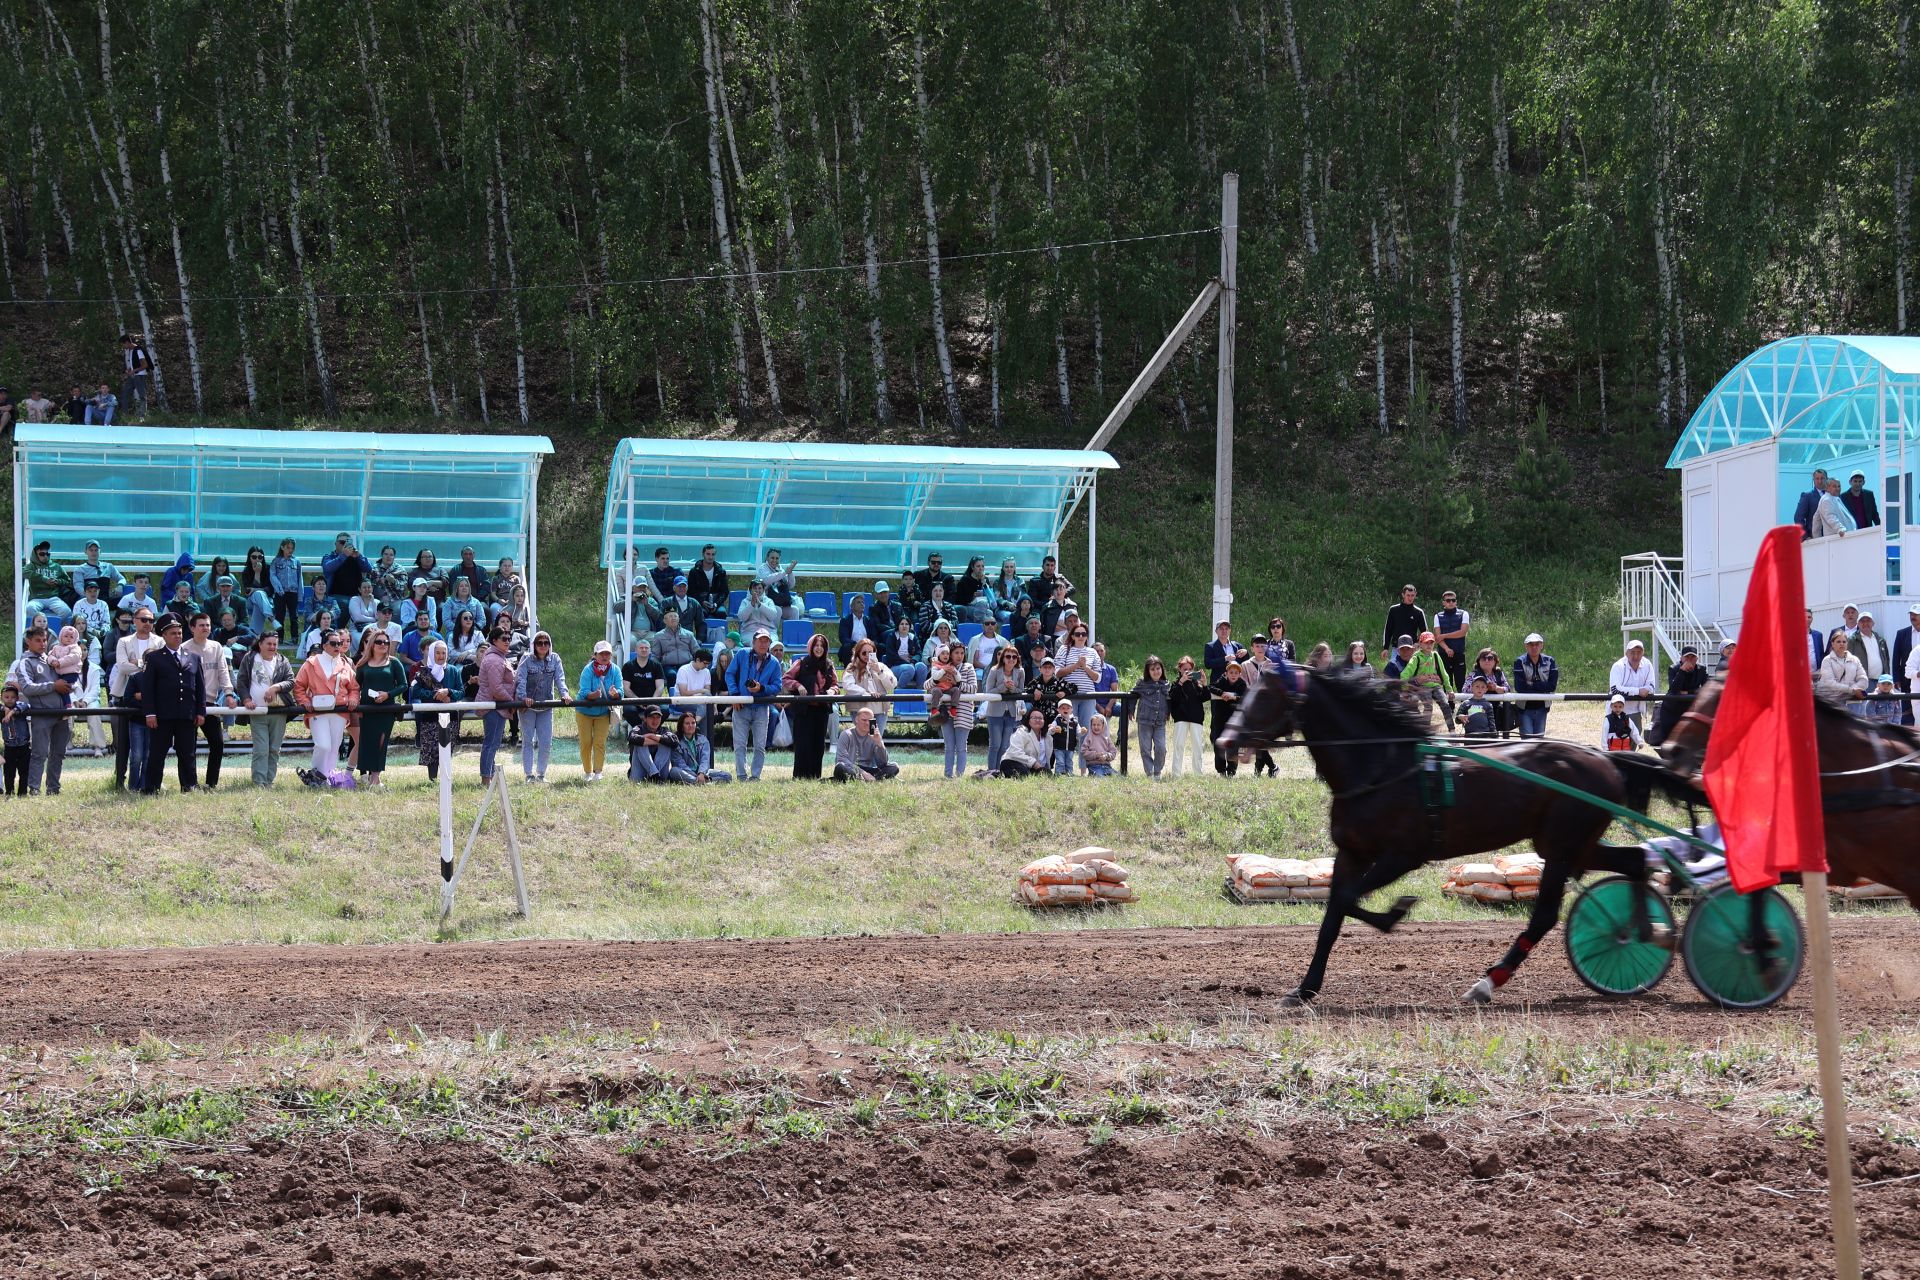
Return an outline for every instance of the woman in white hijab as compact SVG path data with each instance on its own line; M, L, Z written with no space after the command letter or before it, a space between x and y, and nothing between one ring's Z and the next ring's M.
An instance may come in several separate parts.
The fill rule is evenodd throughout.
M409 696L416 712L416 730L420 763L426 767L430 780L437 780L442 742L448 739L451 716L423 714L427 704L457 702L462 699L464 687L459 667L450 662L446 641L436 639L428 645L425 658L416 666Z

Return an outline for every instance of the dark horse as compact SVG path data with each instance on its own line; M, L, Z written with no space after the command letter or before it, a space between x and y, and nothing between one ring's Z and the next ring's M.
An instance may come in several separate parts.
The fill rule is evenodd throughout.
M1467 1001L1486 1004L1557 922L1568 876L1590 870L1613 871L1644 884L1648 866L1639 848L1611 848L1600 841L1613 819L1600 807L1467 759L1452 770L1450 800L1443 800L1442 761L1418 757L1415 744L1429 737L1426 714L1407 701L1401 684L1359 676L1329 675L1297 668L1259 681L1220 739L1222 750L1271 747L1298 728L1332 797L1328 828L1336 850L1330 890L1311 965L1285 1005L1305 1005L1321 992L1330 953L1348 916L1388 932L1411 910L1414 898L1404 896L1387 912L1363 909L1360 900L1429 862L1457 859L1530 841L1545 861L1539 894L1525 930L1501 960L1464 995ZM1612 753L1555 740L1529 739L1489 746L1502 760L1606 801L1644 810L1654 786L1675 790L1665 768L1649 757ZM1642 937L1668 943L1665 931L1643 919Z
M1920 733L1902 726L1866 721L1831 703L1815 698L1815 719L1830 881L1837 887L1873 881L1898 889L1920 910ZM1660 747L1664 758L1682 776L1695 777L1701 767L1724 685L1717 681L1702 687Z

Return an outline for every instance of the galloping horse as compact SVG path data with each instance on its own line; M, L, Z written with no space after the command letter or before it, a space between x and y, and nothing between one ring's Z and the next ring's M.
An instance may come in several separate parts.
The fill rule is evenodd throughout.
M1862 720L1830 702L1815 698L1815 719L1830 882L1839 887L1871 880L1895 888L1920 910L1920 734L1906 727ZM1701 769L1724 684L1714 680L1701 689L1660 748L1664 759L1679 773L1693 779Z
M1429 736L1426 716L1409 704L1399 683L1291 668L1259 682L1219 740L1222 750L1271 747L1298 728L1332 797L1328 828L1336 850L1330 890L1312 962L1298 987L1282 1004L1301 1006L1319 995L1332 949L1348 916L1389 932L1416 901L1405 896L1385 913L1360 908L1359 900L1429 862L1456 859L1529 840L1545 861L1539 893L1526 928L1506 954L1462 998L1486 1004L1557 922L1568 876L1591 870L1612 871L1644 884L1649 870L1640 849L1606 847L1600 840L1613 819L1598 806L1466 759L1447 777L1444 762L1417 754L1416 745ZM1643 813L1653 786L1679 794L1687 792L1656 760L1546 739L1490 744L1502 760L1614 804L1630 804ZM1642 940L1667 941L1648 919L1640 919Z

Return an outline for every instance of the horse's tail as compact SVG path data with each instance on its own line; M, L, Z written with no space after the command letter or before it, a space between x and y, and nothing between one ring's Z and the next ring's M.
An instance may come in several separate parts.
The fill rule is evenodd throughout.
M1645 815L1655 790L1677 802L1705 806L1708 802L1706 795L1696 784L1658 759L1635 752L1611 751L1605 753L1607 759L1614 765L1626 790L1628 806Z

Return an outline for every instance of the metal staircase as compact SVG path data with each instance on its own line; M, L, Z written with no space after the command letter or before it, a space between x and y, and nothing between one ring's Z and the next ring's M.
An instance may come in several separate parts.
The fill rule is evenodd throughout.
M1668 662L1677 662L1683 646L1695 646L1704 662L1711 662L1725 636L1717 627L1702 623L1689 606L1682 585L1683 560L1651 552L1622 556L1620 587L1623 640L1643 631L1650 636L1650 649Z

